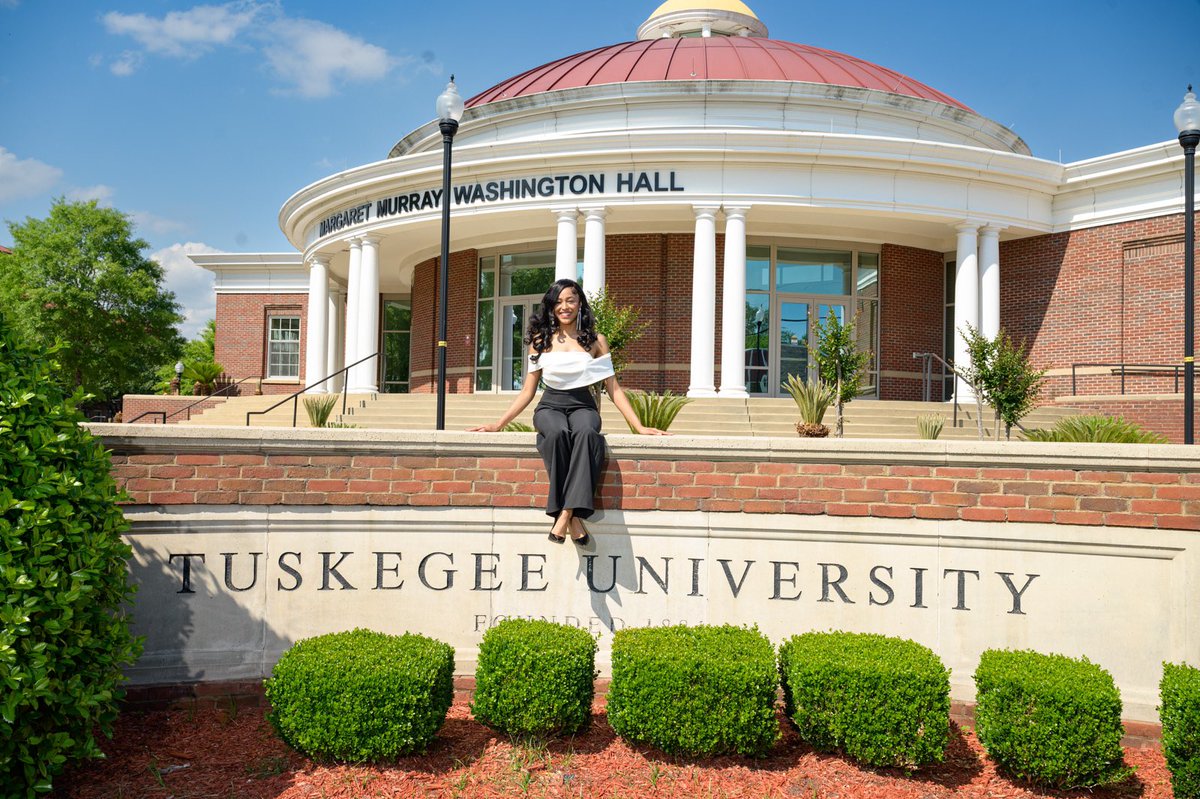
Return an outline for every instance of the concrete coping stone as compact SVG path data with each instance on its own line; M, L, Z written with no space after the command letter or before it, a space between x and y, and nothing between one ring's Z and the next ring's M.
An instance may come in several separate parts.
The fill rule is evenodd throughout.
M828 463L850 465L891 465L1157 472L1200 472L1200 448L1178 445L1044 443L1017 441L920 440L705 436L641 436L609 432L606 438L611 459L675 461L689 460L794 463ZM476 433L461 431L407 431L403 430L224 427L198 427L93 423L85 425L108 449L124 454L188 453L233 453L477 457L537 457L534 433Z

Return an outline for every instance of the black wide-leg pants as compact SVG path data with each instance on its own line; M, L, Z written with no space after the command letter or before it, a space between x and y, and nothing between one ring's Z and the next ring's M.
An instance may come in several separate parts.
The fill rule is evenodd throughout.
M601 420L591 390L585 387L566 391L546 388L533 416L533 423L537 433L537 448L543 459L549 476L549 487L546 514L556 518L566 507L583 520L593 515L595 490L602 474L606 455L605 442L600 432Z

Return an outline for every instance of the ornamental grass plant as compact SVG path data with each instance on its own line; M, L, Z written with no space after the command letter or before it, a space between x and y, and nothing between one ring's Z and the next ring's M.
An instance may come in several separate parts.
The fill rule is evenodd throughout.
M845 632L812 632L790 638L780 647L779 670L787 714L804 740L820 751L842 750L854 760L872 766L897 766L910 768L942 761L949 737L949 673L935 653L914 641L877 635Z
M977 693L976 719L978 739L1001 770L1014 777L1058 789L1099 786L1123 780L1131 773L1123 761L1120 695L1109 672L1087 660L1030 651L985 650L974 675Z
M318 759L357 762L385 760L425 750L444 721L453 698L454 649L449 645L418 634L390 635L362 628L300 640L282 655L265 684L266 697L273 707L268 717L282 739L296 750Z
M323 428L332 426L329 419L340 398L340 394L329 394L303 397L303 403L311 428Z
M474 718L484 724L514 737L542 738L576 732L589 724L594 693L596 640L585 630L568 625L539 620L508 619L487 630L481 642L475 678L476 686L471 708Z
M1127 443L1160 444L1169 442L1166 437L1154 432L1145 430L1136 424L1119 417L1112 417L1100 415L1081 415L1066 417L1057 421L1049 430L1035 429L1027 431L1025 435L1029 441L1071 443Z
M616 733L632 743L653 745L666 753L690 756L733 754L763 756L780 737L774 706L777 682L774 651L769 641L755 628L742 628L729 625L688 627L683 625L658 628L627 628L614 633L612 652L612 676L607 705L608 720Z
M826 412L836 399L835 387L820 380L801 381L796 375L789 375L784 387L796 403L801 419L796 425L797 433L804 437L827 437L830 429L822 423Z
M673 422L680 411L693 400L685 396L675 395L669 390L662 394L632 390L628 390L626 395L636 415L643 426L655 428L666 431ZM631 424L630 431L636 432Z

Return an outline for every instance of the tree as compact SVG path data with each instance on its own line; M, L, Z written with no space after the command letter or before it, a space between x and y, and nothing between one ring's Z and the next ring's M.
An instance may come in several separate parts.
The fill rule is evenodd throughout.
M12 254L0 262L0 305L26 340L45 350L60 340L65 346L58 353L62 381L71 388L79 387L101 399L151 390L158 365L177 358L182 341L175 327L183 320L173 294L162 287L163 269L142 254L149 243L133 237L131 219L117 210L99 207L95 201L69 202L61 198L54 201L47 219L27 218L24 223L8 223L14 242Z
M1032 410L1038 398L1045 379L1045 370L1034 369L1030 363L1025 343L1017 345L1002 328L994 339L988 339L968 324L965 331L971 362L968 373L978 400L986 400L993 408L997 424L1004 423L1006 439L1011 438L1011 427Z
M836 403L836 437L842 437L844 432L844 404L853 400L860 392L864 370L872 354L858 349L854 334L855 322L850 322L843 325L837 313L831 311L826 320L818 325L817 333L818 339L816 359L821 380L834 387Z
M186 341L183 345L178 360L186 365L191 364L215 363L215 319L210 319L198 337ZM168 393L171 383L176 376L175 369L176 360L161 365L156 372L156 393ZM192 380L181 380L180 395L192 395Z
M641 322L637 310L632 306L619 306L609 296L605 287L587 297L592 314L596 331L606 337L611 353L615 373L619 376L628 360L625 348L640 338L649 327L649 323Z
M53 777L71 760L102 756L93 736L96 730L110 736L122 695L122 666L133 662L141 652L141 641L130 636L128 606L133 593L127 568L132 548L121 539L129 525L117 503L122 497L111 474L111 462L101 443L88 432L76 407L84 395L80 388L68 393L56 379L60 365L22 340L0 314L0 493L0 783L3 796L30 797L49 793Z

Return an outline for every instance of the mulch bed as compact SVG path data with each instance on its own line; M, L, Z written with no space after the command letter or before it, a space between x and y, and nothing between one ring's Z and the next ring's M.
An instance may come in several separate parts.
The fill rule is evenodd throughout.
M169 710L127 711L120 717L113 741L101 741L108 760L92 762L56 779L56 796L78 799L153 797L157 799L243 799L344 799L352 797L592 797L599 799L647 797L803 797L807 799L887 799L1073 797L1171 799L1169 775L1158 748L1127 748L1126 761L1137 773L1120 785L1090 791L1046 792L998 775L970 729L954 724L945 763L910 774L898 769L860 768L843 756L817 753L800 741L788 724L781 723L783 738L767 759L755 760L733 757L698 759L679 758L624 743L608 726L601 697L594 706L593 724L582 735L541 746L518 745L474 721L464 698L455 702L428 753L383 766L323 765L293 752L276 737L261 706L234 702L191 704Z

